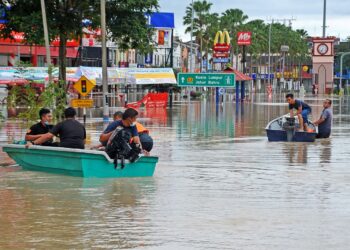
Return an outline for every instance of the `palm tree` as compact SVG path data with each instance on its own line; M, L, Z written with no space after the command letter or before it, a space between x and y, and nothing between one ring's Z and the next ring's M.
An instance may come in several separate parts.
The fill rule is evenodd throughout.
M196 38L196 41L199 42L200 46L200 50L201 60L200 58L201 67L202 69L203 47L203 38L209 24L210 14L210 10L212 5L213 4L205 0L203 1L194 1L192 7L192 2L186 9L186 14L183 19L183 24L188 26L187 27L184 33L190 33L192 28L191 26L192 22L192 9L194 13L193 20L193 34Z
M222 15L220 19L220 23L221 29L226 29L229 33L232 39L234 39L238 29L248 20L248 16L244 14L243 10L237 9L229 9L222 13Z

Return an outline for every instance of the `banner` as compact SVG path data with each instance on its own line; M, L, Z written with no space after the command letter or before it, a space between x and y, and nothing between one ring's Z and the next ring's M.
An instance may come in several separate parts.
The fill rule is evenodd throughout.
M175 28L174 21L174 13L169 13L159 12L157 13L153 13L149 15L147 13L146 18L148 19L148 23L151 27L156 28L168 28L172 29Z

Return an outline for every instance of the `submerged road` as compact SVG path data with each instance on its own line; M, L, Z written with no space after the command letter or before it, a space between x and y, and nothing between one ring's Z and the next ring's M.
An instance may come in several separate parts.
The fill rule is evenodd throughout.
M20 170L4 153L0 153L0 249L120 249L337 249L348 249L350 222L350 121L349 98L334 99L334 120L332 137L312 143L268 143L264 129L269 120L286 113L287 107L282 98L267 99L263 96L255 96L251 102L238 105L230 103L216 107L214 103L201 101L176 104L173 109L141 112L140 121L149 129L155 140L153 155L160 155L154 178L124 179L88 179ZM0 142L6 142L9 138L19 139L24 136L25 128L22 123L8 121L0 125ZM103 125L90 119L87 126L91 144L96 143ZM309 97L304 98L313 108L313 118L317 119L321 111L323 97Z

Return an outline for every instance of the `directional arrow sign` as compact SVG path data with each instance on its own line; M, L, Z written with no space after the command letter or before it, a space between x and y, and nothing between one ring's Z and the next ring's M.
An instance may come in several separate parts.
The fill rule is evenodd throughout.
M181 79L178 84L179 86L183 87L187 86L198 87L221 87L234 88L235 86L235 74L227 74L221 73L217 74L201 73L197 74L189 73L179 73L178 75L178 79Z

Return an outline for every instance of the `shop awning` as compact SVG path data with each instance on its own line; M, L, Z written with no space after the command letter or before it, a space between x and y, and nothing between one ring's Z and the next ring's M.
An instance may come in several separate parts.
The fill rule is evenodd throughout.
M251 77L244 74L244 73L232 68L233 67L228 67L223 71L226 73L234 73L236 76L236 81L249 81L253 79Z
M131 78L132 82L138 85L167 84L177 84L176 78L172 68L118 68L117 71L119 72L123 72L128 76Z

